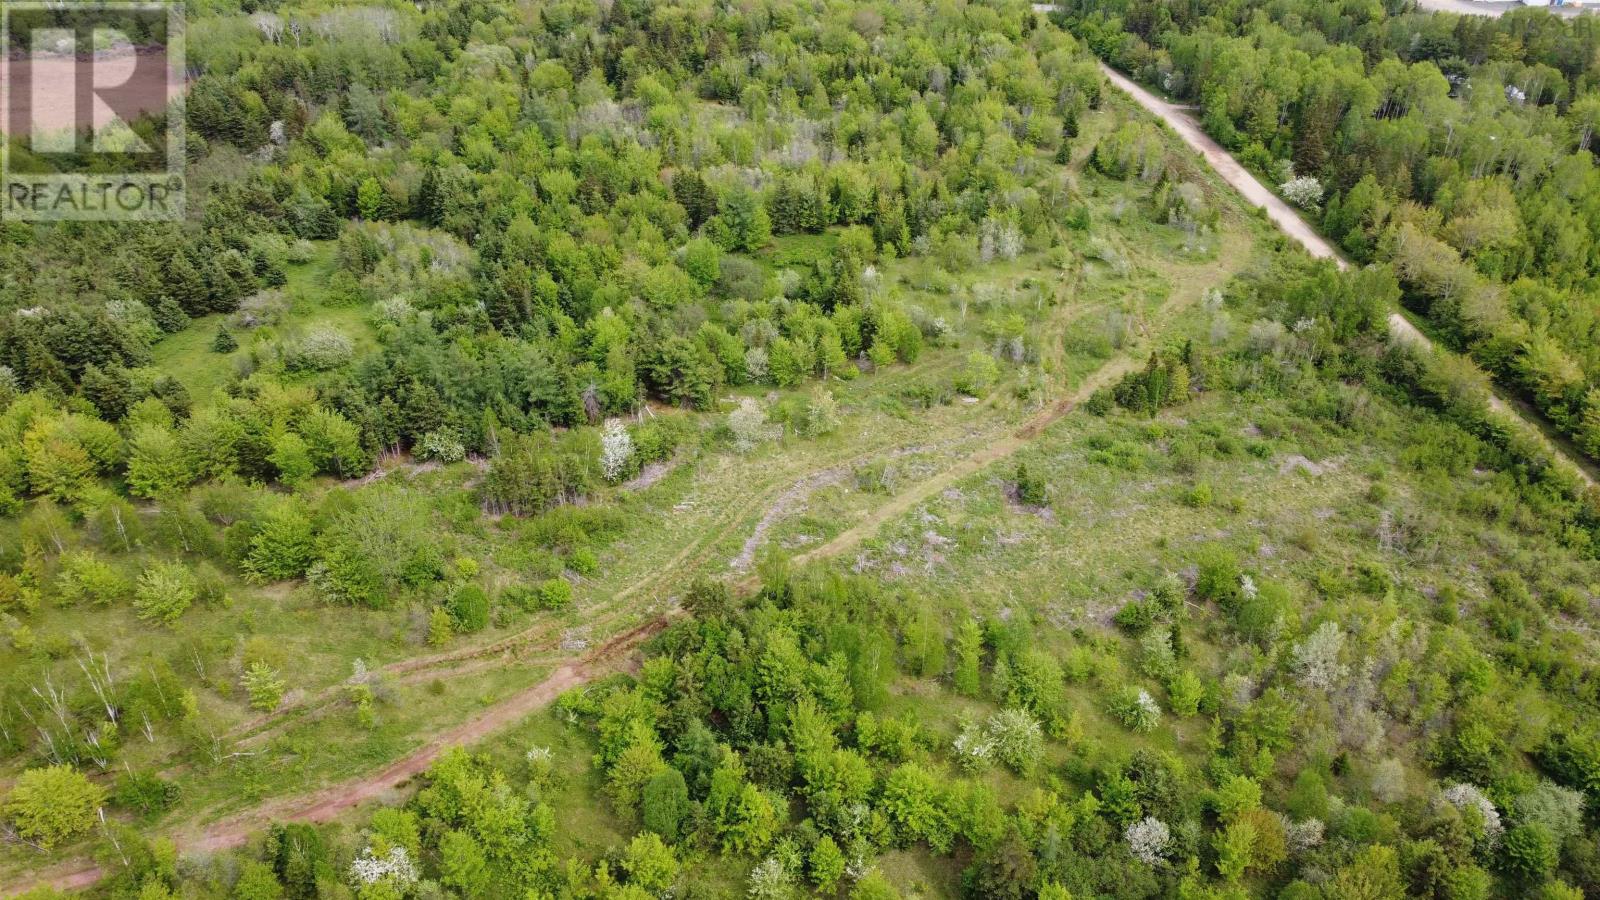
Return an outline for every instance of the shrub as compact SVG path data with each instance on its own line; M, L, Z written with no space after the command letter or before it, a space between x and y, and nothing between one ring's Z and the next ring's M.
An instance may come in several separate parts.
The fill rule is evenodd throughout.
M1175 715L1185 717L1195 715L1204 696L1204 687L1199 677L1189 670L1183 670L1174 675L1167 683L1169 705Z
M144 816L154 816L167 810L175 804L181 792L178 784L149 773L138 773L130 771L118 777L111 799L116 805L136 812Z
M490 603L486 592L476 584L469 583L460 586L452 593L447 604L447 609L454 631L464 633L482 630L488 624Z
M459 462L466 457L466 449L458 432L453 428L447 426L425 433L417 445L417 453L420 458L427 460L435 460L447 464Z
M1193 508L1202 508L1210 505L1213 501L1213 490L1209 482L1199 482L1183 493L1181 500L1184 505Z
M87 831L94 825L96 812L105 800L105 791L71 766L58 765L45 768L29 769L19 776L0 809L6 819L22 838L47 849Z
M837 429L839 422L838 405L831 391L818 388L805 403L803 413L796 424L797 430L802 436L815 437L832 433ZM855 372L854 368L845 371Z
M1318 629L1293 648L1293 665L1301 684L1314 689L1329 690L1341 682L1349 669L1340 661L1345 635L1335 622L1323 622Z
M1562 787L1548 781L1541 781L1538 785L1516 798L1512 805L1515 821L1520 825L1542 825L1559 844L1582 833L1585 798L1581 792Z
M131 584L112 566L91 553L84 551L64 555L55 583L57 595L65 605L86 601L103 606L122 600L129 595Z
M1114 615L1113 620L1117 626L1129 634L1137 636L1143 634L1155 624L1157 616L1157 609L1153 603L1135 600L1127 603Z
M1543 825L1538 824L1518 825L1507 831L1503 841L1503 859L1508 872L1530 884L1536 884L1553 872L1559 858L1559 847L1555 839Z
M159 497L174 493L190 484L194 477L189 458L184 452L176 435L166 425L151 423L135 426L130 442L126 476L129 492L140 497Z
M1043 751L1043 734L1039 721L1026 710L1013 708L1001 711L991 716L987 723L986 736L993 749L994 756L1009 768L1021 775L1031 771Z
M955 387L960 393L975 397L980 397L987 393L999 376L999 367L993 356L983 351L975 350L968 354L965 366L955 379Z
M659 894L668 889L677 878L679 863L671 847L667 846L659 835L649 832L636 835L629 844L623 856L622 867L627 872L629 883L653 895Z
M172 625L197 598L197 582L191 571L180 562L158 562L147 568L141 576L136 589L133 604L139 619Z
M275 325L288 315L291 305L289 298L282 290L268 289L241 299L234 320L237 326L247 329Z
M450 613L442 606L431 608L428 629L428 643L436 647L448 642L454 633L454 629ZM443 692L444 684L436 679L429 686L431 693L439 694Z
M353 357L355 347L349 337L333 329L319 328L309 333L285 349L285 366L291 371L328 371L343 365Z
M571 603L573 596L573 590L570 582L563 578L555 577L546 580L541 583L536 591L535 600L537 608L544 610L556 610L563 609Z
M740 405L728 415L728 426L733 435L736 449L742 452L748 452L771 437L771 431L767 423L767 414L760 404L751 398L746 397L740 400Z
M1196 560L1197 570L1195 593L1200 599L1214 602L1226 609L1231 608L1239 596L1242 574L1237 557L1228 549L1219 545L1209 545L1201 550Z
M1018 501L1025 505L1039 507L1048 502L1047 485L1044 478L1030 471L1025 463L1019 462L1015 474L1015 479Z
M243 566L249 579L258 582L269 582L297 577L305 573L314 556L315 546L311 523L293 500L285 500L272 505L256 524L255 532L250 541L250 549Z
M599 559L592 549L585 547L581 547L574 550L568 555L566 563L568 569L581 576L591 576L599 570Z

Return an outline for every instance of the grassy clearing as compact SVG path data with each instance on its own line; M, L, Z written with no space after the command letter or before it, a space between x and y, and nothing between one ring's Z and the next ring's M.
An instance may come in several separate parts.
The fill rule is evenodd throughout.
M327 288L336 266L337 243L333 241L313 241L314 253L307 262L287 266L287 279L281 290L292 300L288 317L277 326L248 331L236 328L231 314L216 314L194 319L188 328L165 337L153 348L153 367L181 382L198 404L205 405L251 355L253 347L264 351L281 338L296 335L318 328L331 328L350 338L358 354L376 347L376 335L365 307L333 304ZM214 353L210 348L219 327L227 327L234 332L239 348L227 354Z

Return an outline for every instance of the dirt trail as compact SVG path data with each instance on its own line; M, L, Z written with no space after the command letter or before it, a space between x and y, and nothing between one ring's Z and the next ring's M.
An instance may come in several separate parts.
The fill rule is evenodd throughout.
M669 617L662 617L617 636L579 660L560 666L541 682L432 737L427 743L377 772L332 785L312 793L265 803L196 831L177 832L170 836L185 853L221 851L242 845L253 834L273 822L323 823L358 805L384 797L423 771L451 747L472 743L512 725L556 699L561 693L615 670L619 661L668 625ZM39 871L34 883L5 887L4 896L14 896L45 883L59 890L85 888L99 881L107 873L98 865L75 865L67 863L53 871Z
M1016 453L1037 437L1048 427L1069 413L1096 391L1113 383L1142 364L1144 353L1161 327L1182 309L1198 301L1206 289L1217 286L1216 282L1202 276L1212 274L1224 281L1232 267L1227 261L1239 252L1238 248L1225 245L1219 252L1222 261L1216 264L1197 267L1196 277L1176 279L1177 288L1151 317L1157 325L1146 338L1092 372L1067 396L1037 413L1009 435L988 444L939 473L898 494L852 526L825 543L793 558L796 566L842 554L877 532L884 525L963 480Z
M884 525L964 479L1015 453L1026 445L1049 425L1067 414L1097 389L1109 384L1140 365L1139 359L1123 355L1096 370L1071 395L1032 418L1012 434L992 442L939 473L896 495L860 521L827 542L793 558L793 564L798 566L820 559L835 556L857 545Z

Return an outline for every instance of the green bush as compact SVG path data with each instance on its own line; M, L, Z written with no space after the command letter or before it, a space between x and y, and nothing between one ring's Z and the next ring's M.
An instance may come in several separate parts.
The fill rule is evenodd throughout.
M181 792L178 784L151 773L130 772L118 776L111 799L116 805L145 817L153 817L171 808L177 801Z
M454 630L459 633L477 632L487 626L489 619L490 603L487 593L478 585L470 583L459 586L451 595L446 605Z
M59 765L27 770L20 775L0 806L0 812L21 838L48 849L87 831L94 825L96 813L105 800L105 791L71 766Z
M1213 501L1213 490L1209 482L1199 482L1183 493L1181 500L1184 505L1193 508L1202 508L1210 505Z
M139 618L168 625L173 625L197 597L197 582L192 572L182 562L157 562L147 568L141 576L136 589L133 604Z
M1157 611L1154 604L1135 600L1127 603L1113 616L1115 624L1124 631L1135 636L1142 634L1155 624Z
M1555 839L1542 824L1529 824L1511 828L1503 837L1503 861L1508 872L1526 883L1537 884L1549 876L1554 870L1559 860L1560 849Z
M598 558L594 551L586 547L581 547L572 551L567 558L567 567L577 574L583 576L590 576L596 573L599 568Z
M558 610L567 607L573 599L573 591L571 583L563 578L555 577L546 580L540 584L536 591L535 600L536 607L543 610Z
M1036 507L1041 506L1048 502L1047 485L1045 479L1030 470L1025 463L1019 461L1015 475L1015 479L1018 501L1023 504Z

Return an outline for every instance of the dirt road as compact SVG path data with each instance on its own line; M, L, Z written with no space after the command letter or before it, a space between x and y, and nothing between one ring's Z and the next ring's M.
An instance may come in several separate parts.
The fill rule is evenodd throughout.
M1302 245L1315 257L1332 259L1341 268L1347 268L1348 264L1332 245L1313 229L1290 205L1264 185L1203 130L1188 113L1142 87L1101 61L1101 70L1112 84L1169 126L1227 182L1252 204L1265 209L1273 222L1283 231Z
M1332 259L1340 269L1349 269L1349 262L1293 208L1264 185L1203 130L1187 111L1159 97L1101 61L1100 68L1112 85L1127 94L1140 106L1166 123L1224 179L1251 203L1266 210L1272 221L1286 234L1300 244L1314 257ZM1592 487L1598 482L1594 468L1578 454L1568 450L1558 435L1552 435L1542 419L1505 398L1496 386L1488 398L1489 407L1497 413L1517 419L1537 434L1556 457L1565 460L1578 477ZM1399 311L1389 315L1390 332L1395 338L1433 349L1435 344ZM1453 0L1464 4L1469 0Z

